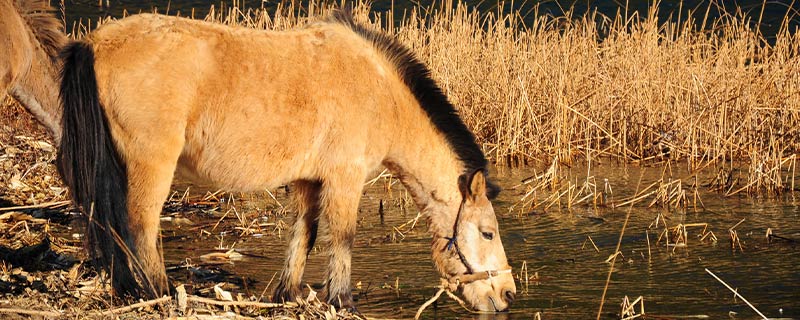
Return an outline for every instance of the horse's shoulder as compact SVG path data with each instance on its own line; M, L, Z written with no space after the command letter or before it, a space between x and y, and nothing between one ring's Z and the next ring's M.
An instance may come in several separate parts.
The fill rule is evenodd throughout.
M315 39L319 43L324 43L336 47L340 50L353 51L364 51L362 50L374 51L374 46L367 40L362 37L346 26L339 23L326 21L317 21L309 24L301 28L292 31L306 35L306 37Z

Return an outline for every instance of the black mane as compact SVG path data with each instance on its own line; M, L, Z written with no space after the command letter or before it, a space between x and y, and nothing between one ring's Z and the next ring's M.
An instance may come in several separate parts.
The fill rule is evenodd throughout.
M335 10L331 16L333 21L346 26L365 39L369 41L391 61L404 82L413 94L435 127L444 134L447 141L465 167L465 174L471 174L478 170L483 170L486 174L487 161L474 136L461 119L457 111L444 94L441 89L431 77L431 73L427 66L423 63L407 48L398 41L384 33L366 27L355 22L349 10ZM500 189L487 179L487 194L491 200L498 194Z

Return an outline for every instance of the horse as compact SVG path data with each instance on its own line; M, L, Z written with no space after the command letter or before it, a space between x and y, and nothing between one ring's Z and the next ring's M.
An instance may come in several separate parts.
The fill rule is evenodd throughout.
M234 27L183 18L152 14L139 14L105 24L81 40L68 44L62 52L62 137L56 164L77 205L88 219L87 237L96 258L110 275L115 293L150 298L168 293L169 285L159 245L159 216L176 172L197 182L237 191L257 191L290 183L297 210L286 255L286 261L272 300L278 302L294 301L302 295L301 283L307 257L315 242L320 218L326 219L329 230L329 257L322 294L332 306L354 308L351 290L351 253L356 233L357 209L364 182L370 173L384 166L397 176L428 220L434 268L454 285L476 311L507 311L517 292L491 202L500 190L488 177L487 160L474 137L422 62L396 39L354 21L351 14L338 10L328 20L281 32Z
M5 92L13 97L36 118L36 120L46 127L56 143L61 139L61 107L58 96L60 81L60 65L59 52L67 42L67 38L61 27L61 23L53 15L47 1L39 0L0 0L0 40L3 44L0 48L0 98Z

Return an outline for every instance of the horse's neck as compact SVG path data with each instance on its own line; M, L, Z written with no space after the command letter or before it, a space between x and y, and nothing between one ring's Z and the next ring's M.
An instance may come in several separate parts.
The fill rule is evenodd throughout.
M58 96L59 68L57 58L53 57L67 39L66 35L60 30L58 21L48 13L44 13L46 3L30 0L12 2L0 0L0 22L0 38L8 39L8 43L0 46L0 91L6 91L24 106L42 124L50 131L57 143L60 139L61 133L60 126L61 114Z
M463 170L463 165L444 138L442 134L438 133L426 116L420 113L416 119L405 119L404 123L415 128L405 128L406 137L401 134L392 135L395 139L393 154L384 164L398 177L409 192L420 210L431 214L429 218L434 225L430 226L432 232L439 233L437 229L450 229L462 197L458 188L458 178Z
M59 68L57 59L52 59L39 42L30 27L22 26L22 30L27 33L27 37L18 37L23 43L18 44L23 48L23 65L19 66L13 85L9 89L9 94L19 101L38 121L48 129L56 142L61 141L61 110L58 98ZM59 39L61 43L66 43L66 35Z
M60 141L61 133L60 123L62 114L58 97L59 88L58 84L60 76L58 74L59 67L42 48L39 44L31 44L30 65L22 68L14 85L9 93L29 111L33 114L35 118L49 130L56 142ZM30 34L31 41L36 41L35 35Z

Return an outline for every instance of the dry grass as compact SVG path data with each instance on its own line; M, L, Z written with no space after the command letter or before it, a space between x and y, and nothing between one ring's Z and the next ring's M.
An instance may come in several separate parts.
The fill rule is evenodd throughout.
M363 319L363 317L341 310L336 310L317 298L316 292L309 289L309 296L296 303L279 304L262 302L264 295L244 294L235 277L227 278L223 275L207 279L186 280L190 288L176 295L138 303L112 296L107 278L103 282L85 260L85 251L80 248L80 240L71 240L64 237L69 232L68 221L59 210L37 209L44 218L37 218L24 212L11 210L0 212L0 256L4 260L0 265L0 290L5 294L0 313L0 317L23 318L34 316L50 318L108 318L114 316L136 318L161 318L180 319L186 317L198 319L209 319L221 316L243 319L252 318L294 319L301 318L315 319L324 318ZM186 263L168 269L173 275L194 272L203 273L214 272L216 265L238 259L242 256L231 249L224 253L212 253L201 256L195 264ZM174 202L181 202L181 214L199 214L210 206L219 206L213 199L214 195L192 196L186 191L179 199L173 198ZM227 225L238 225L239 221L231 216ZM205 225L198 228L211 228L217 225ZM177 217L171 215L173 223Z
M0 97L0 153L0 186L0 198L19 205L30 205L60 200L65 200L65 190L53 164L55 157L55 149L45 129L38 124L28 112L14 101L9 98Z

